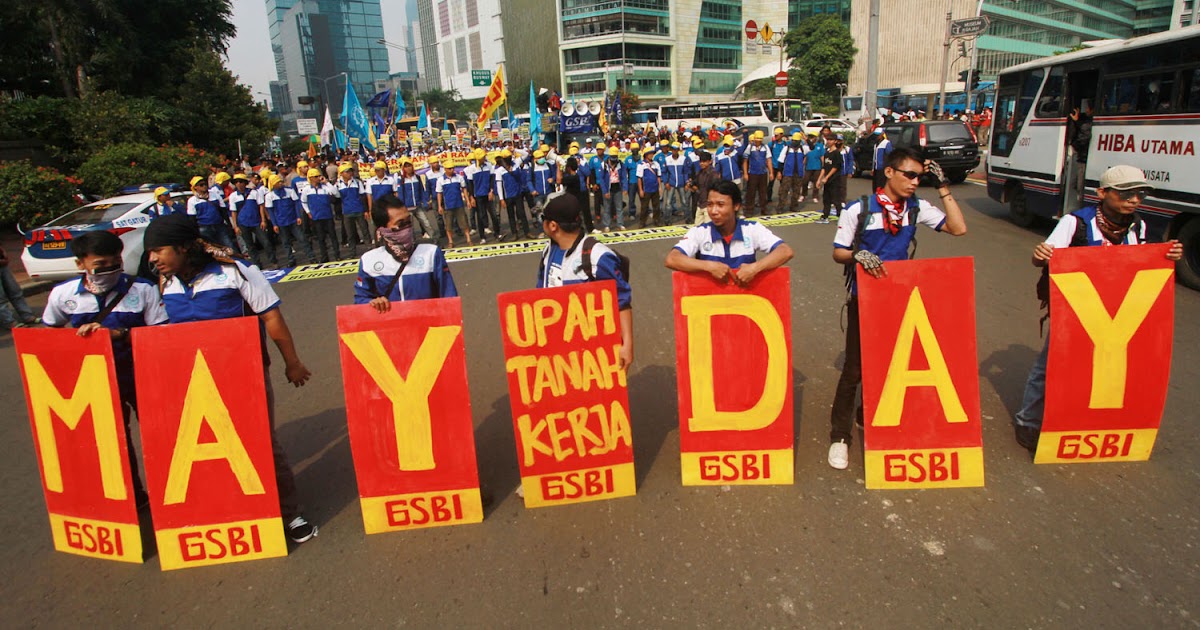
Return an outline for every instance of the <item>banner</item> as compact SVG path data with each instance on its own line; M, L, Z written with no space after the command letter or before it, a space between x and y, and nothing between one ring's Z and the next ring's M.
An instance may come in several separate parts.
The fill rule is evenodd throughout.
M141 564L142 548L110 338L103 332L80 338L73 329L13 329L14 341L23 379L28 410L55 549L66 553Z
M283 556L287 554L275 478L258 317L240 318L132 329L139 415L148 491L161 566L165 570Z
M760 273L747 289L717 281L707 274L677 272L673 274L682 481L684 485L787 484L794 483L794 429L790 305L790 271L786 267Z
M876 280L858 269L863 401L866 488L872 489L974 487L984 485L977 354L976 349L974 271L971 257L886 262L887 277Z
M366 534L483 521L483 515L475 454L474 433L463 343L461 302L458 297L393 303L389 312L381 314L368 305L341 306L336 309L348 427Z
M1044 420L1034 463L1069 463L1149 460L1167 397L1173 342L1174 310L1174 263L1166 258L1170 244L1111 247L1074 247L1056 250L1050 264L1050 338Z
M619 366L621 339L615 284L612 280L499 294L498 301L514 429L526 507L539 507L635 495L636 491L626 374Z
M596 128L595 116L589 113L569 116L560 116L561 129L563 133L586 133L591 132Z
M491 115L498 110L499 105L506 101L506 92L503 77L504 66L500 65L498 67L490 87L481 105L481 108L477 119L477 123L480 129L483 129Z

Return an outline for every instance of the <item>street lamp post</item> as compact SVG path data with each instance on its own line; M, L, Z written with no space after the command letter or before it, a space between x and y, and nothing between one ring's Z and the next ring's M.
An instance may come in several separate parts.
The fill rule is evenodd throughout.
M341 72L326 78L317 77L302 74L301 76L307 79L314 79L322 82L322 93L324 96L324 103L321 107L323 110L330 102L328 87L328 81L340 77L344 76L348 86L349 78L347 72ZM321 112L318 112L318 117L321 117Z

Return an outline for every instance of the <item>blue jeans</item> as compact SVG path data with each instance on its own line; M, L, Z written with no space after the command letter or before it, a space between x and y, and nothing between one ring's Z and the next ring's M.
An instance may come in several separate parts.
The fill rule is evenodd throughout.
M0 327L8 329L13 327L16 323L21 322L35 321L36 317L24 298L23 291L7 265L0 267Z
M664 223L672 223L676 217L687 217L688 213L688 190L678 187L673 187L665 192L665 197L663 207Z
M636 183L628 188L628 200L626 206L628 209L628 218L632 219L636 217L638 205L637 203L638 193Z
M1022 407L1014 416L1014 425L1041 429L1044 413L1046 382L1046 369L1050 339L1049 332L1047 332L1043 346L1030 370L1026 383L1023 396Z
M618 229L623 229L624 216L622 215L623 207L623 193L615 188L610 189L610 193L603 198L601 213L602 223L604 229L609 229L614 219Z
M199 226L199 231L203 239L211 243L223 246L238 252L238 248L233 239L232 232L229 227L223 224L205 225Z
M309 262L311 263L315 262L313 250L310 243L304 235L302 227L294 223L288 223L290 224L278 226L281 245L286 255L289 266L296 266L295 250L299 248L294 243L303 243Z

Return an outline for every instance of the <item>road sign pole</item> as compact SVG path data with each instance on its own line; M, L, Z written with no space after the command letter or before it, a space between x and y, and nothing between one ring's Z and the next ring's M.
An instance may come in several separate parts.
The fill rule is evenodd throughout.
M943 50L940 78L939 99L939 114L944 117L946 110L945 96L946 78L949 66L949 56L951 44L951 33L952 11L948 10L946 14L946 27Z
M968 79L972 76L977 76L978 71L976 70L978 46L978 38L973 43L972 51L970 56L969 71L975 75L969 75ZM972 98L973 94L972 81L969 80L965 87L965 110L972 110ZM978 0L975 17L980 18L984 0Z

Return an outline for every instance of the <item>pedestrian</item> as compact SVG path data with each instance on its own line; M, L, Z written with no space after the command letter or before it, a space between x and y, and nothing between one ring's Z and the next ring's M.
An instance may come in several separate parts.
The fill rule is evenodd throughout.
M763 143L764 135L762 131L755 131L751 136L751 144L745 148L742 161L742 169L747 179L747 197L746 204L748 216L752 216L769 214L767 203L767 182L774 179L774 171L773 160L769 148Z
M465 238L469 247L473 245L470 230L467 224L467 210L469 193L464 176L455 171L456 163L452 160L447 164L448 169L442 177L438 178L436 191L438 207L438 214L443 217L449 249L454 247L452 225L457 224Z
M578 173L579 161L576 156L568 157L563 168L562 185L564 193L575 197L581 208L586 208L588 200L584 182Z
M190 182L194 195L188 199L186 214L195 217L201 232L206 240L233 249L233 243L226 229L224 214L225 199L217 196L218 187L209 187L207 179L203 176L195 176Z
M781 169L783 165L783 154L788 146L788 142L784 136L784 129L776 126L772 140L768 144L772 162L773 172L777 174ZM779 178L777 175L770 178L767 189L767 202L772 203L775 184ZM779 204L775 207L778 211Z
M328 263L332 260L340 260L340 249L336 233L333 206L333 200L338 194L337 188L325 180L321 170L317 168L310 168L308 172L309 185L305 187L301 197L301 204L312 223L314 235L320 250L322 263ZM328 255L331 250L333 254L333 259ZM326 244L327 240L330 246L327 251Z
M1141 169L1128 165L1117 165L1109 168L1102 174L1097 187L1099 202L1063 216L1045 242L1038 244L1033 251L1032 264L1043 269L1043 278L1038 286L1038 294L1046 308L1049 301L1049 284L1048 265L1056 249L1071 247L1130 245L1147 243L1147 230L1145 222L1137 215L1138 208L1153 189ZM1047 331L1042 347L1035 360L1026 380L1021 408L1012 418L1016 441L1031 452L1036 452L1043 420L1046 384L1046 370L1050 336ZM1179 261L1183 254L1183 245L1177 240L1170 240L1171 246L1167 254L1168 260Z
M623 160L623 166L626 171L626 204L628 219L632 221L636 216L638 205L638 180L637 173L641 160L640 144L635 141L629 143L630 154Z
M300 242L304 245L309 262L316 262L311 245L305 236L301 227L300 208L301 203L293 188L285 185L279 176L273 175L268 182L268 191L265 196L265 205L274 225L274 232L279 235L281 245L286 255L288 266L293 268L296 264L296 251Z
M25 300L23 290L10 269L7 252L0 248L0 328L7 330L32 326L38 321L34 313Z
M151 223L145 230L144 247L161 275L160 288L167 315L171 324L237 318L253 314L257 316L265 333L275 344L284 360L286 379L295 386L303 386L312 375L298 356L292 336L280 308L280 300L260 270L233 257L233 251L203 240L194 220L188 216L172 215ZM292 469L276 435L274 395L269 372L270 360L265 343L261 345L266 401L280 510L286 532L294 543L304 543L317 535L319 529L303 516ZM276 182L282 188L282 179Z
M486 153L481 147L469 152L470 164L463 170L463 175L470 198L470 208L476 228L478 241L481 245L487 242L487 236L499 234L500 228L497 217L492 205L494 183L492 170L486 161Z
M495 196L501 200L501 208L506 211L508 219L509 233L514 240L519 240L521 234L528 239L533 239L522 201L524 192L515 173L511 152L505 149L497 157L496 185ZM505 236L501 235L498 240L504 240Z
M417 243L411 213L403 201L393 195L384 195L372 210L372 220L377 225L376 238L380 246L365 252L360 259L354 294L354 304L369 304L380 313L389 312L391 302L423 299L457 297L458 293L443 252L436 243Z
M239 173L232 178L235 190L227 197L232 216L235 234L242 242L242 251L246 253L260 269L264 267L263 260L263 252L270 246L265 233L266 228L265 209L259 204L259 198L249 186L249 179L246 175Z
M741 188L742 183L742 172L740 167L741 159L736 149L734 139L732 135L725 135L722 141L722 147L720 148L715 160L715 167L722 179L732 181Z
M155 202L148 211L152 218L156 218L179 212L186 212L186 208L181 204L177 204L173 198L168 188L159 186L154 191Z
M876 140L873 150L873 158L872 162L873 174L873 189L876 190L884 186L888 178L886 174L886 170L887 158L892 151L893 147L881 125L872 132Z
M831 428L828 464L835 469L846 469L849 463L848 451L862 371L860 347L860 317L855 266L860 265L873 279L887 276L884 262L908 260L916 234L916 225L922 224L937 231L961 237L967 230L963 215L950 190L949 185L940 167L932 161L922 162L918 153L909 148L897 148L889 153L883 169L884 185L867 198L867 208L860 201L852 203L841 213L834 242L833 261L846 267L848 295L846 307L845 363L838 383L831 411ZM944 211L915 195L919 180L924 172L936 179L936 189L944 205ZM863 325L872 325L872 313L863 317ZM857 406L858 419L862 419L862 406Z
M396 178L388 173L388 166L386 162L379 160L374 163L374 176L368 179L365 183L369 194L368 201L368 211L373 202L386 194L396 194L398 189Z
M798 131L792 133L790 145L782 153L782 166L776 173L776 178L780 180L781 197L777 207L782 211L789 213L796 212L798 203L803 201L802 193L803 187L805 155L805 147L802 133Z
M542 228L550 240L542 253L536 288L567 286L586 282L611 280L615 282L622 341L618 355L619 367L627 372L634 359L632 328L631 286L628 281L628 263L611 249L583 231L581 216L586 210L575 196L568 194L557 194L548 201L542 215Z
M668 225L674 223L677 217L686 222L690 217L689 191L688 187L692 174L692 162L681 153L681 145L678 141L669 145L670 153L662 163L663 175L663 188L665 195L662 213L664 217L663 223Z
M623 199L624 191L628 185L626 171L619 158L617 146L610 146L607 150L607 158L597 175L597 179L603 200L603 204L601 208L601 216L604 233L609 233L615 222L616 230L624 231Z
M123 243L119 236L107 231L88 231L71 240L70 247L82 276L56 285L50 292L41 321L48 327L61 328L69 326L75 328L78 336L86 337L94 333L106 334L110 337L131 473L135 504L140 509L148 505L149 498L140 475L130 424L132 416L137 409L131 329L165 323L168 318L157 288L149 281L123 273Z
M815 203L819 198L820 194L817 184L821 176L822 164L826 150L826 144L814 134L809 134L807 141L805 155L805 171L799 203L804 203L806 198Z
M374 242L366 217L368 202L367 188L364 182L357 177L355 168L352 163L343 163L336 167L336 181L337 195L341 202L342 212L344 219L346 241L351 250L352 255L357 253L357 246L370 244Z
M434 222L430 215L431 209L436 202L434 198L430 198L426 184L415 172L415 166L409 157L400 158L401 172L400 178L395 183L396 193L409 210L420 232L419 238L423 238L435 243L440 239L438 234L434 227Z
M543 150L539 149L533 152L534 163L530 173L529 194L532 200L531 213L535 217L541 213L548 198L556 190L555 175L548 164L548 158Z
M647 148L643 154L644 160L638 167L637 176L640 201L639 227L644 229L647 225L647 217L652 225L659 225L661 212L660 188L661 174L660 168L653 158L655 152L654 148Z
M821 190L822 206L822 214L817 223L828 224L830 216L837 218L843 210L846 193L846 182L841 172L844 166L844 157L842 153L842 141L839 137L831 140L831 145L822 158L822 169L816 185L817 189Z

